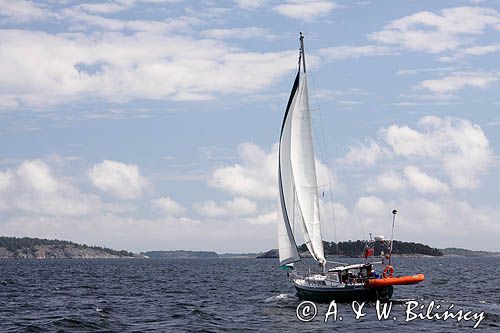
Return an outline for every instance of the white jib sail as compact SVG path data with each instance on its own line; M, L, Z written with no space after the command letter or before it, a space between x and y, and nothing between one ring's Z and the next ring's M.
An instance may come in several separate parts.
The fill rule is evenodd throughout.
M309 238L310 244L306 243L311 254L318 262L325 262L322 238L317 189L317 182L312 134L311 117L309 106L307 80L306 73L302 71L300 79L296 102L293 106L292 114L291 139L291 152L290 154L298 207L302 216L303 223L302 223L305 239Z

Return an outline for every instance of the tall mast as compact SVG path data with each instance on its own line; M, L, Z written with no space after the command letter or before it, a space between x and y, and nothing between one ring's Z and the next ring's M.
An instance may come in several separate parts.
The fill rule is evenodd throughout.
M302 32L300 32L300 39L299 37L300 43L300 50L299 67L301 66L300 62L302 62L302 67L303 73L306 73L306 64L305 57L304 38ZM326 266L324 261L319 261L319 264L322 272L320 273L325 274L326 272ZM322 242L322 238L320 241Z
M300 34L300 56L302 61L303 71L305 74L306 70L305 56L304 41L304 37L301 31Z
M391 237L390 245L389 262L389 266L391 263L391 261L393 249L393 238L395 222L395 218L397 213L397 211L395 208L392 212L393 216L392 226Z

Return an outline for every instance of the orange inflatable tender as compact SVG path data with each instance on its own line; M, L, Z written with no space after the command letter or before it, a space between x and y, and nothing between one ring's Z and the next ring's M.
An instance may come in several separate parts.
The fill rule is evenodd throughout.
M365 287L381 287L393 285L403 285L419 283L425 279L424 273L411 276L394 277L390 277L379 279L370 279L365 282Z

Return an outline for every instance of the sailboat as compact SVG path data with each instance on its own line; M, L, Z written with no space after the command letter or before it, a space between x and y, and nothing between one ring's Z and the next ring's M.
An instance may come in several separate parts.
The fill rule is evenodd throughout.
M393 285L418 283L424 279L423 274L400 277L393 277L394 269L390 264L390 255L392 251L392 236L388 253L385 257L389 261L383 272L383 276L378 276L371 263L366 260L373 254L373 242L367 242L364 263L347 265L341 264L328 269L324 251L320 217L318 187L312 134L311 113L309 102L304 42L304 37L300 32L300 45L298 69L288 101L282 124L279 143L278 174L279 199L278 208L278 233L279 259L281 268L287 270L289 278L296 289L299 298L312 301L327 302L334 300L341 302L373 300L389 300L393 293ZM299 224L307 248L311 256L319 265L318 271L301 274L294 272L294 263L301 261L295 238L294 224ZM393 229L396 213L394 209L393 214ZM378 239L387 245L386 240Z

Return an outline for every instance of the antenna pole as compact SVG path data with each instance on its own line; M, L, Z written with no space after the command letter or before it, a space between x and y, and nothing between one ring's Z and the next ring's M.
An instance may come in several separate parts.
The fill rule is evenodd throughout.
M393 216L392 226L391 237L390 247L389 260L389 265L391 265L392 252L393 248L393 238L395 223L395 219L397 212L397 211L395 208L392 212Z
M303 68L303 71L305 74L306 70L305 56L304 41L304 37L301 31L300 34L300 51Z

